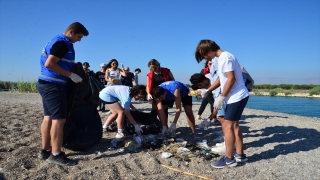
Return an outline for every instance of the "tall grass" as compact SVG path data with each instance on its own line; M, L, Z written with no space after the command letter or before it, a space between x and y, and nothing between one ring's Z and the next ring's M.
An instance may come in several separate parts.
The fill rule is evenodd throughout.
M0 90L2 91L4 90L12 92L18 91L16 92L34 92L34 93L38 92L36 88L36 81L22 81L14 82L4 81L0 81Z

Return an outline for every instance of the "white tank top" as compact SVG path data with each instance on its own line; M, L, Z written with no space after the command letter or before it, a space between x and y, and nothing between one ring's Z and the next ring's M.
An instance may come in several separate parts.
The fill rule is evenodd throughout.
M120 85L122 84L120 80L120 73L119 69L113 70L110 68L108 70L109 79L110 81L113 77L113 79L117 79L118 81L119 82L111 83L113 82L108 82L107 85Z

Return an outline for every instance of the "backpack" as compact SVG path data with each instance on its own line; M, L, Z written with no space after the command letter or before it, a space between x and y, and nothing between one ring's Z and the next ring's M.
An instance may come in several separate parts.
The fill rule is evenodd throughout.
M242 65L241 67L242 73L245 84L245 85L247 88L249 92L251 92L253 88L254 84L254 81L250 75L245 69Z

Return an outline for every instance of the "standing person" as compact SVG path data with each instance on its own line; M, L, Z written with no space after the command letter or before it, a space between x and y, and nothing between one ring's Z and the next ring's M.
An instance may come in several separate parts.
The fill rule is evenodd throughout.
M148 101L152 101L152 107L151 114L156 117L157 115L157 110L155 102L153 102L152 91L153 93L153 88L158 86L162 83L166 81L174 81L174 79L173 75L170 70L170 69L162 67L160 67L160 63L155 59L151 59L148 63L148 68L149 66L150 71L147 75L147 94L148 92L147 99ZM166 109L165 113L168 114L168 109Z
M82 65L84 72L86 73L90 72L89 66L90 68L90 66L88 62L84 62Z
M122 85L121 80L120 82L121 69L118 68L118 64L119 64L117 60L115 59L111 59L107 65L106 64L105 81L107 82L107 86L114 85Z
M222 168L230 166L236 166L238 162L243 162L247 161L246 155L244 154L243 143L243 136L239 124L240 119L249 97L249 93L244 83L241 68L235 56L228 52L221 50L219 46L215 42L211 40L201 40L196 48L195 57L198 63L203 59L213 59L214 57L218 57L218 79L214 82L212 86L207 89L203 94L202 92L203 97L208 96L208 92L213 90L220 86L221 90L220 96L216 99L215 98L214 108L218 109L222 109L222 105L226 104L224 120L220 121L224 137L225 137L226 153L219 161L210 164L215 168ZM236 146L236 150L234 153L234 144Z
M130 69L129 67L125 67L123 70L123 74L121 74L120 79L122 83L122 85L129 86L129 87L133 87L134 74L131 71L130 73Z
M207 96L207 97L203 99L197 114L196 119L201 120L201 116L206 107L209 102L210 105L210 109L211 111L209 112L213 112L213 106L214 100L213 95L212 93ZM209 74L210 72L210 67L212 63L212 60L207 60L205 64L205 67L201 70L200 74L201 73L205 75Z
M153 89L153 96L156 103L157 108L159 112L159 116L162 126L162 134L164 135L169 134L169 136L175 135L176 125L182 111L181 104L182 103L186 114L187 116L187 121L191 130L194 135L195 131L195 121L192 109L192 97L188 95L189 93L189 88L184 84L178 81L168 81L162 83L158 86ZM164 110L167 110L169 106L170 107L172 108L174 103L176 104L176 113L173 121L169 129L168 128L168 114L164 114Z
M115 138L123 138L124 136L123 132L125 116L129 119L129 121L133 124L135 128L135 132L139 135L140 135L142 131L139 124L137 124L136 120L133 118L130 112L130 108L136 110L137 110L131 103L132 97L136 100L140 99L146 96L146 87L142 85L136 86L132 88L131 88L127 86L122 86L117 85L113 86L108 86L101 91L99 95L100 99L105 103L112 113L107 119L104 125L103 126L105 132L107 128L117 117L117 122L118 132Z
M69 72L75 60L75 52L72 44L81 40L83 36L88 36L88 31L80 22L75 22L67 27L63 34L59 34L50 41L47 44L43 49L40 59L41 73L37 85L37 89L42 98L42 100L44 111L44 117L41 126L41 131L42 145L40 153L38 157L43 160L46 160L47 162L64 166L69 166L76 165L76 162L66 157L65 153L61 151L61 147L63 138L63 131L67 116L67 107L66 84L69 78L76 83L82 82L82 78L76 74Z
M105 63L101 63L100 66L100 71L97 71L95 75L96 75L96 77L104 86L106 85L105 76L106 69L106 65ZM99 111L105 111L105 105L99 98Z
M138 74L141 73L141 69L140 68L136 68L135 70L133 82L133 86L135 86L139 85Z

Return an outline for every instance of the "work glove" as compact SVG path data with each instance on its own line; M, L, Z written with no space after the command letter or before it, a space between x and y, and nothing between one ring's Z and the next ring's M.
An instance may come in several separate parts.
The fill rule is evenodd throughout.
M215 99L214 104L214 108L218 110L222 109L222 105L223 106L225 102L225 98L227 97L223 96L219 95L221 96L217 96L219 97Z
M74 73L70 73L72 74L69 76L70 79L76 83L82 82L82 78L78 75Z
M209 94L211 92L206 89L198 89L199 92L202 98L203 99L205 99Z
M150 101L154 100L153 99L152 95L150 94L147 95L147 100Z
M135 131L140 137L142 132L143 134L143 131L140 126L141 125L137 124L133 127L135 127Z
M162 126L162 135L166 136L168 134L168 130L166 126Z
M175 132L176 130L176 124L174 123L172 123L169 129L169 132Z

